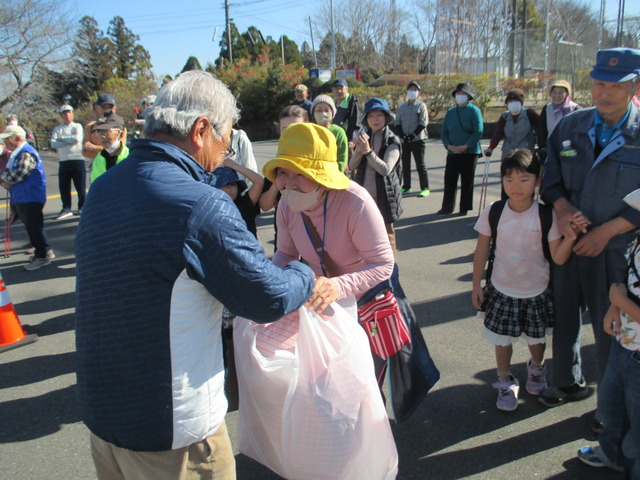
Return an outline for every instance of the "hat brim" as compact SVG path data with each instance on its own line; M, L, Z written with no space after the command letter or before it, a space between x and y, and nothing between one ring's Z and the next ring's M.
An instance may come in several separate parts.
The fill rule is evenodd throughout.
M386 110L378 109L363 114L360 120L360 123L368 125L366 122L366 118L368 114L374 111L381 111L385 113L386 120L385 121L385 126L391 125L391 124L395 122L396 117L394 113L390 111Z
M594 69L589 74L591 78L595 80L608 82L615 83L620 83L632 80L638 76L638 74L634 72L630 73L614 72L606 70L598 69Z
M457 93L463 93L470 97L470 100L473 100L475 96L469 93L464 91L465 90L454 90L452 93L452 97L456 98L455 97Z
M285 168L291 170L308 178L329 189L342 190L348 188L350 181L338 168L337 162L333 165L323 162L317 162L320 167L312 170L301 167L294 157L290 157L285 155L282 155L267 162L263 167L262 172L264 176L274 184L276 183L275 169L280 168Z

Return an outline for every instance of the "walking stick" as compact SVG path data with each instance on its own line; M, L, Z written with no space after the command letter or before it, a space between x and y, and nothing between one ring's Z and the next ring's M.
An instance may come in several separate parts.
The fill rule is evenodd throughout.
M10 193L11 192L7 191L6 198L6 210L4 232L4 257L6 258L10 257L11 251L11 223L12 219L11 216Z

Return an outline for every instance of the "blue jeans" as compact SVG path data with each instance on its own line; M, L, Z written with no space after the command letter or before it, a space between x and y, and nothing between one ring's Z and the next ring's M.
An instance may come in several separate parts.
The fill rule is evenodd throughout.
M603 451L611 462L623 466L626 479L640 479L640 408L640 351L633 351L626 349L614 340L610 352L607 368L600 384L598 394L598 411L602 416L604 431L599 436L598 440Z

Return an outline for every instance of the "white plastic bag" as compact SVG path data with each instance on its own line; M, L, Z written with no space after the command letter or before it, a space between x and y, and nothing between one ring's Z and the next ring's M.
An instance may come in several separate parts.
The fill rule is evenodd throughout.
M242 318L236 318L234 324L234 340L240 397L238 429L239 450L287 479L306 480L391 480L397 476L398 455L384 405L375 379L373 363L366 334L354 317L335 303L320 316L304 307L279 321L264 326Z

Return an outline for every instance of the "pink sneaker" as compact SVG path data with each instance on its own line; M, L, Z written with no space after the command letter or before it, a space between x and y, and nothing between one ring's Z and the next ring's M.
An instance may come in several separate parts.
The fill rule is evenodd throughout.
M547 389L546 372L546 365L539 366L535 366L531 364L531 360L529 360L527 367L528 375L526 385L526 389L529 394L537 396L539 395Z
M519 382L511 374L505 382L496 382L491 385L499 391L496 405L498 409L505 411L513 411L517 409L518 405Z

